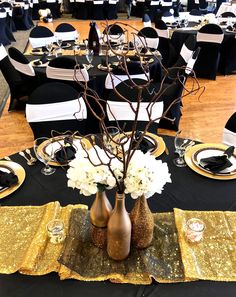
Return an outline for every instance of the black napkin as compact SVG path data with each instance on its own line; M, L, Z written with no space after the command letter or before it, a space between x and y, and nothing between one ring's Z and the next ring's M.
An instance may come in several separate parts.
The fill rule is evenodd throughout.
M65 137L64 141L64 145L59 149L55 152L54 157L57 162L61 164L63 164L67 163L75 158L76 150L74 146L73 145L73 138L71 137Z
M102 58L101 61L101 65L105 67L107 67L107 64L106 59Z
M34 50L33 48L31 52L33 53L37 53L40 52L41 48L35 48Z
M214 156L206 158L202 158L200 161L201 166L206 169L212 171L210 172L216 173L221 171L231 166L232 164L229 160L229 158L233 155L234 151L234 146L230 146L232 147L227 148L223 155L219 156ZM203 163L205 164L202 164Z
M16 176L13 172L8 173L0 170L0 187L3 188L8 188L12 186L13 185L17 184L18 180L17 174Z
M227 26L227 28L226 29L230 31L233 31L233 27L231 26Z
M34 65L41 65L46 63L50 60L47 59L47 53L44 53L41 58L40 60L34 62Z
M142 151L144 154L154 149L155 149L155 144L152 143L148 138L144 137L140 143L137 149ZM135 135L135 139L132 146L132 149L135 148L136 145L142 135L142 132L140 131L136 131Z

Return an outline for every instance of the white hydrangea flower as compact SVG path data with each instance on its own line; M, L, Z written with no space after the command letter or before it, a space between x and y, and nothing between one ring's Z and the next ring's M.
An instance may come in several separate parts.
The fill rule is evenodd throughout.
M142 195L143 195L147 198L151 197L155 192L161 194L164 186L167 182L171 182L170 173L169 173L167 164L162 162L161 160L156 160L154 156L148 153L144 154L140 150L136 150L129 164L126 177L124 181L125 187L125 193L130 193L131 197L135 199Z

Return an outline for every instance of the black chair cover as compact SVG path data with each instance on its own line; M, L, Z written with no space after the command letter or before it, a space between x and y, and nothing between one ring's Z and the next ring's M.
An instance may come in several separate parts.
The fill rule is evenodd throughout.
M104 4L94 4L93 2L93 19L96 20L103 20L105 18L104 15Z
M77 2L73 5L75 5L74 10L74 17L78 19L87 19L88 17L88 4L84 2L85 3L81 2Z
M8 45L12 42L11 41L9 38L7 34L7 17L6 10L4 8L0 8L0 14L1 14L5 17L0 17L0 43L4 45Z
M49 29L47 27L41 26L37 26L31 30L29 37L34 38L41 38L50 37L54 36L53 32Z
M110 20L117 19L117 3L115 4L110 4L108 0L107 7L107 19Z

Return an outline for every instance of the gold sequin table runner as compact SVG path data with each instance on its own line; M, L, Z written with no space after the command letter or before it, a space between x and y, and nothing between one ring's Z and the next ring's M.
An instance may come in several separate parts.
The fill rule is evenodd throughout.
M236 212L207 211L183 211L175 208L174 213L160 213L154 214L155 226L153 244L145 250L136 250L132 249L130 255L125 261L117 262L108 258L106 251L93 246L90 239L89 213L85 205L69 205L62 208L57 201L41 206L0 207L0 273L13 273L17 271L30 275L43 275L54 271L59 273L61 279L71 278L88 281L96 281L109 279L115 282L141 284L150 284L153 278L160 282L181 282L199 279L225 281L236 281ZM183 227L188 219L193 217L203 220L206 226L203 240L197 244L193 244L186 241ZM55 245L49 242L46 229L47 222L55 218L61 218L64 222L68 236L64 244Z
M191 278L206 280L225 281L236 281L236 212L224 211L185 211L178 209L174 209L175 219L175 223L178 231L179 241L184 268L185 276ZM187 220L193 218L197 218L202 220L205 224L205 228L203 238L200 242L195 244L187 242L185 238L183 225L184 227Z
M71 277L87 281L100 281L109 279L115 282L139 284L150 284L153 278L158 281L163 283L172 282L181 282L185 280L178 241L177 232L175 226L173 213L160 213L154 214L155 225L154 232L154 239L151 246L143 250L132 249L128 258L122 261L115 261L110 259L107 254L106 250L100 249L93 245L90 238L90 227L89 212L86 210L77 209L72 211L68 236L66 240L64 251L58 261L77 273L69 276L65 274L60 276L66 278Z

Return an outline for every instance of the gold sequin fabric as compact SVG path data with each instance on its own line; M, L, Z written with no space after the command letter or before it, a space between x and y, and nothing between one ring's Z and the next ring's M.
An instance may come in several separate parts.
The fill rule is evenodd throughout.
M74 209L71 214L70 224L68 236L65 243L64 250L58 261L70 269L66 272L61 273L61 278L75 278L87 281L109 280L116 282L139 284L150 284L152 281L152 277L159 282L179 282L184 281L184 274L178 242L177 231L175 227L173 213L164 213L154 214L155 227L154 228L154 237L151 246L142 250L132 248L129 256L126 260L120 261L115 261L109 258L105 249L98 248L93 245L91 239L89 214L88 210ZM71 274L70 270L74 271Z
M67 231L71 210L78 207L87 207L83 205L69 205L62 208L57 201L41 206L28 206L6 207L0 207L0 273L13 273L17 271L30 275L41 275L49 273L53 271L59 271L60 265L57 261L62 249L63 244L58 244L56 245L49 242L46 227L48 222L53 219L58 218L63 219L66 231Z
M185 274L186 277L206 280L229 281L236 281L236 212L208 211L185 211L178 209L174 209L175 221L177 227L182 258ZM203 221L205 225L205 228L202 240L197 243L189 243L185 237L185 227L187 220L193 218L197 218Z

